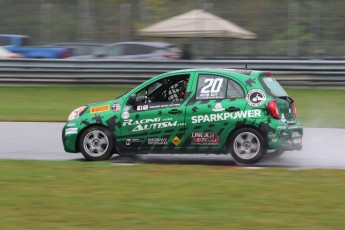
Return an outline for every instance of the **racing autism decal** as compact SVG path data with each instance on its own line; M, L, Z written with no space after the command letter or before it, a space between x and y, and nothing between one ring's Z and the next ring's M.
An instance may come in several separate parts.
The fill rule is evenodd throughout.
M247 104L253 107L257 107L262 105L266 100L266 96L264 92L262 90L258 89L253 89L249 91L246 97L246 100Z
M180 126L184 126L186 124L184 123L178 123L178 121L173 121L172 118L161 119L161 117L156 117L158 118L153 118L138 120L134 121L133 119L128 119L124 120L122 127L135 125L135 126L132 131L133 132L146 130L157 129L172 127Z

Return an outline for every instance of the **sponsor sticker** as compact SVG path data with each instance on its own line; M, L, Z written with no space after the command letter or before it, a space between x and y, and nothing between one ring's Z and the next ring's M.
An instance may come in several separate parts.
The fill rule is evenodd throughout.
M126 106L124 109L124 112L123 112L121 117L124 119L128 119L129 117L129 111L130 107Z
M65 131L65 135L76 134L78 133L78 128L67 128Z
M149 109L149 106L147 105L140 105L138 106L137 107L137 111L145 111Z
M300 133L295 131L295 132L292 133L292 137L300 137Z
M246 97L246 100L247 104L253 107L257 107L262 105L266 100L266 96L264 92L262 90L258 89L253 89L249 91Z
M141 144L142 143L142 139L126 139L125 144L127 146L137 146Z
M216 112L220 112L225 110L226 109L222 107L221 103L216 103L215 108L211 109Z
M118 103L114 103L112 106L112 110L113 112L117 112L121 110L121 105Z
M131 144L131 139L126 139L125 144L126 146L130 146Z
M253 109L255 110L249 110L233 112L229 113L230 112L226 112L214 114L199 115L193 116L191 117L192 121L193 124L198 123L213 122L224 121L230 119L234 120L235 119L254 118L262 118L262 111L258 109Z
M172 143L176 146L178 146L181 142L180 137L179 139L176 135L172 140Z
M166 145L167 143L168 138L148 138L148 144L151 145Z
M67 124L67 127L75 127L77 125L74 123L71 123Z
M96 113L100 113L108 111L110 111L110 105L104 105L100 106L92 107L90 109L90 113L92 114Z
M197 145L218 145L219 143L219 138L217 134L213 132L193 132L190 134L190 138L192 138L192 144Z

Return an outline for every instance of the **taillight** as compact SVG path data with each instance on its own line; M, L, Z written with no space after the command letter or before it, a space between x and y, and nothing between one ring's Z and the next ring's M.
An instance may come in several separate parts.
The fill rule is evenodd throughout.
M294 118L297 118L297 109L293 101L292 105L294 116Z
M59 58L66 58L71 56L71 52L70 52L66 50L64 51L62 51L59 56L61 57Z
M160 55L165 58L172 59L177 59L180 57L178 55L174 54L165 53L165 54Z
M273 100L269 102L268 105L269 112L271 113L272 117L276 119L280 119L280 118L277 105L276 101Z

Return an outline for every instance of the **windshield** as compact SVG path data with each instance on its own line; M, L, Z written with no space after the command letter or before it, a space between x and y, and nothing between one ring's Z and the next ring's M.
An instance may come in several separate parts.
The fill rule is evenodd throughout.
M265 77L261 78L264 85L264 86L270 95L277 97L284 97L288 96L288 95L281 85L275 79L271 77Z

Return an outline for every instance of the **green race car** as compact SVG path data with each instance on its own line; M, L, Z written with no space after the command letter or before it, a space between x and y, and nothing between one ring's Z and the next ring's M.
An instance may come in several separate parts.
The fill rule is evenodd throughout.
M65 151L74 153L81 152L87 160L107 160L115 153L121 155L131 155L139 153L206 153L231 154L236 161L245 164L250 164L259 161L267 151L274 152L280 154L287 150L302 150L303 125L296 117L296 108L293 101L277 81L271 76L270 72L241 69L190 69L170 72L159 75L145 82L123 95L113 100L83 106L73 111L69 116L67 124L63 127L62 136Z

